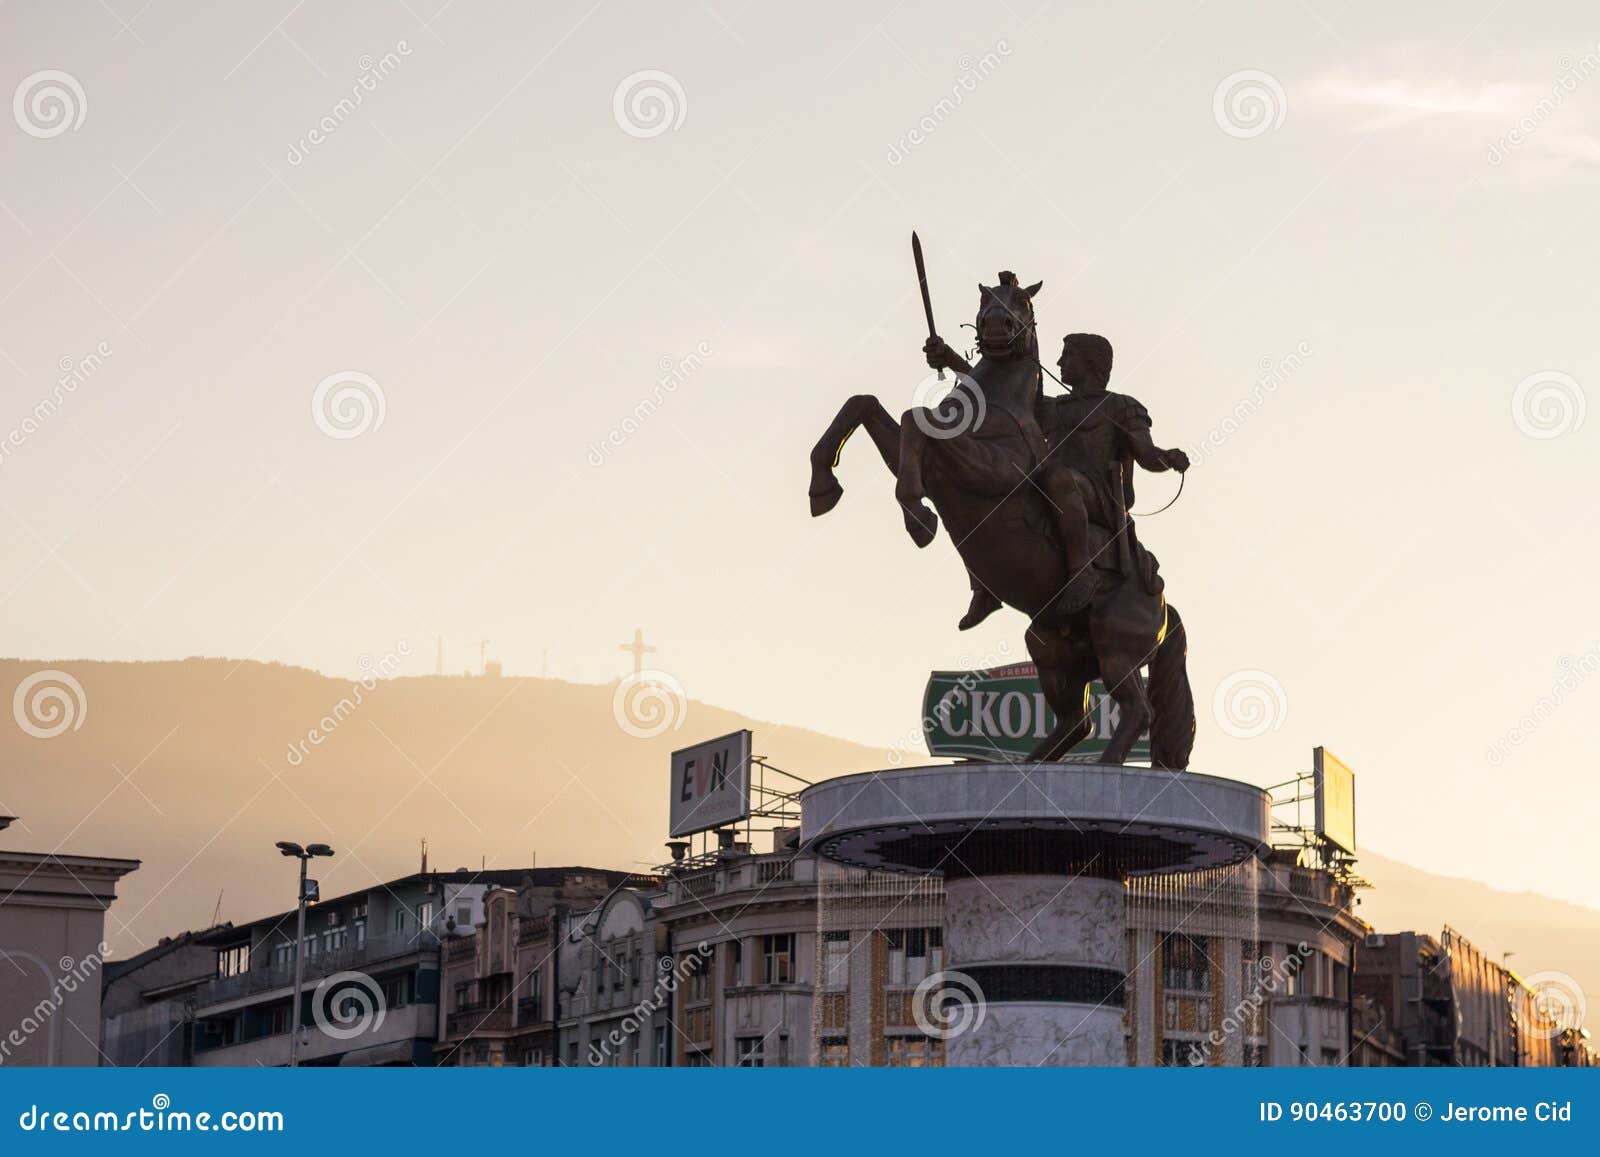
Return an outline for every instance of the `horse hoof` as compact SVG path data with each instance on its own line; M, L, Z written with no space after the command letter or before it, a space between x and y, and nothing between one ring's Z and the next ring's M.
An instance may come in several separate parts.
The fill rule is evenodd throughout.
M917 547L924 548L931 544L936 535L938 520L936 515L919 503L902 507L907 531Z
M829 484L820 490L812 490L809 495L811 516L816 517L829 513L839 502L843 493L842 486L835 480L830 480Z

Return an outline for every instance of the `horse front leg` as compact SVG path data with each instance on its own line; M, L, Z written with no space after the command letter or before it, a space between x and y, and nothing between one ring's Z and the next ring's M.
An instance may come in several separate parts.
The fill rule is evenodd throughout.
M1093 676L1092 661L1085 661L1063 632L1031 626L1025 636L1030 656L1035 664L1045 698L1058 718L1057 726L1029 753L1028 760L1035 762L1061 760L1078 744L1093 734L1094 726L1089 695L1089 685Z
M928 426L930 410L915 409L905 412L900 421L899 466L897 473L896 497L901 506L907 532L919 548L928 546L936 535L938 518L923 502L925 496L923 474L924 454L931 444L924 431Z
M812 477L809 489L811 513L817 517L832 510L844 492L835 474L844 446L856 429L864 427L891 473L898 473L900 436L898 426L887 410L872 395L855 395L847 400L811 452Z

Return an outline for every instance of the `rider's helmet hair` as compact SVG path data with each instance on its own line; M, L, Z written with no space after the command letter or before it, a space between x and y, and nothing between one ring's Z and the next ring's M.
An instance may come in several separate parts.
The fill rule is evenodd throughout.
M1063 346L1076 348L1087 364L1089 369L1103 380L1108 381L1110 377L1113 363L1113 350L1110 342L1101 335L1084 333L1073 333L1066 336Z

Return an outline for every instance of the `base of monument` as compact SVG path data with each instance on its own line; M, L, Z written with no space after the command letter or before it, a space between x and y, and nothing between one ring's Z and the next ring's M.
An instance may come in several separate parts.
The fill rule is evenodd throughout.
M1190 773L1088 764L1000 763L921 767L848 776L811 786L802 795L802 838L822 856L852 867L945 877L945 970L919 988L918 999L935 1035L944 1035L948 1065L1125 1065L1127 1058L1123 1021L1126 956L1126 880L1137 875L1194 871L1238 863L1269 848L1270 800L1263 790L1234 781Z

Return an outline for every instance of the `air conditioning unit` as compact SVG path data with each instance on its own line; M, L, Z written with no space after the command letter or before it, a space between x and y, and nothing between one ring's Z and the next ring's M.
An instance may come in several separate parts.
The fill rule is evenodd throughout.
M1365 936L1363 943L1365 947L1373 949L1380 949L1386 946L1386 937L1380 933L1372 933Z

